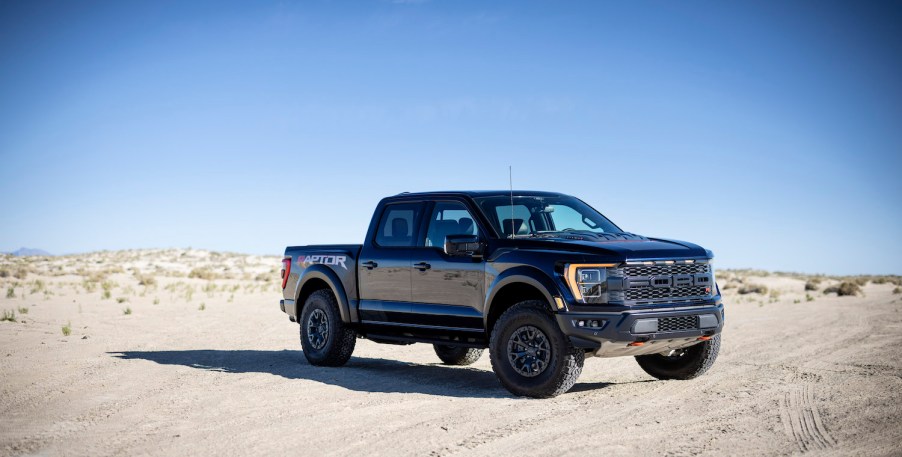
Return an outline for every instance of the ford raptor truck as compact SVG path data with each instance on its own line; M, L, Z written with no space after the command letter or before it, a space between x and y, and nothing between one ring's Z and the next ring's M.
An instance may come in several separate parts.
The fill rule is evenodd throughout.
M688 242L646 237L626 232L582 200L558 193L528 191L458 191L450 192L404 193L383 199L376 208L363 244L296 246L286 248L281 270L283 297L279 305L292 322L299 322L301 348L309 363L320 366L341 366L350 359L358 337L385 344L431 343L440 361L452 365L472 365L488 347L493 370L504 387L517 396L552 397L571 389L580 374L586 357L634 356L640 367L654 378L688 380L699 376L711 367L719 351L724 309L712 266L713 252Z

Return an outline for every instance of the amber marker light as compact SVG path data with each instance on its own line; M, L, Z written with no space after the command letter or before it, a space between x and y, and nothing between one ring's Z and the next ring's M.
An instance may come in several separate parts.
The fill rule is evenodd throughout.
M610 263L608 264L568 264L565 268L565 279L574 297L578 301L583 302L583 297L580 291L576 277L577 271L582 268L602 268L613 267L617 264Z

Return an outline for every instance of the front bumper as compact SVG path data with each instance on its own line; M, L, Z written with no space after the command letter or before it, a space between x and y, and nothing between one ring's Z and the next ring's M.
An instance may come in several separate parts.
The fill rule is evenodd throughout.
M659 353L669 350L691 346L720 333L723 327L724 317L724 307L720 301L708 305L685 307L671 307L611 312L559 312L556 316L560 328L568 336L575 347L586 349L588 355L603 357L632 356ZM673 329L670 323L694 322L694 325L681 325Z

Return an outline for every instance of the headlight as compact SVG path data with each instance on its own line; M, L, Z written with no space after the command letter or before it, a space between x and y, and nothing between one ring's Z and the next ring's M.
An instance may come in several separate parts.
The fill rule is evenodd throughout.
M616 264L568 264L565 268L565 279L576 301L583 303L607 303L607 272L606 268L614 266Z

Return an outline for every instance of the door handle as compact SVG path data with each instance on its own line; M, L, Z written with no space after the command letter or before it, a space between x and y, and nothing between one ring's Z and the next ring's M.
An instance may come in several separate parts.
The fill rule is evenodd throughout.
M420 262L418 263L413 265L414 267L415 268L421 271L425 271L431 268L431 265L425 262Z
M377 267L379 265L374 261L368 261L366 262L362 262L360 265L364 267L369 270L371 270Z

